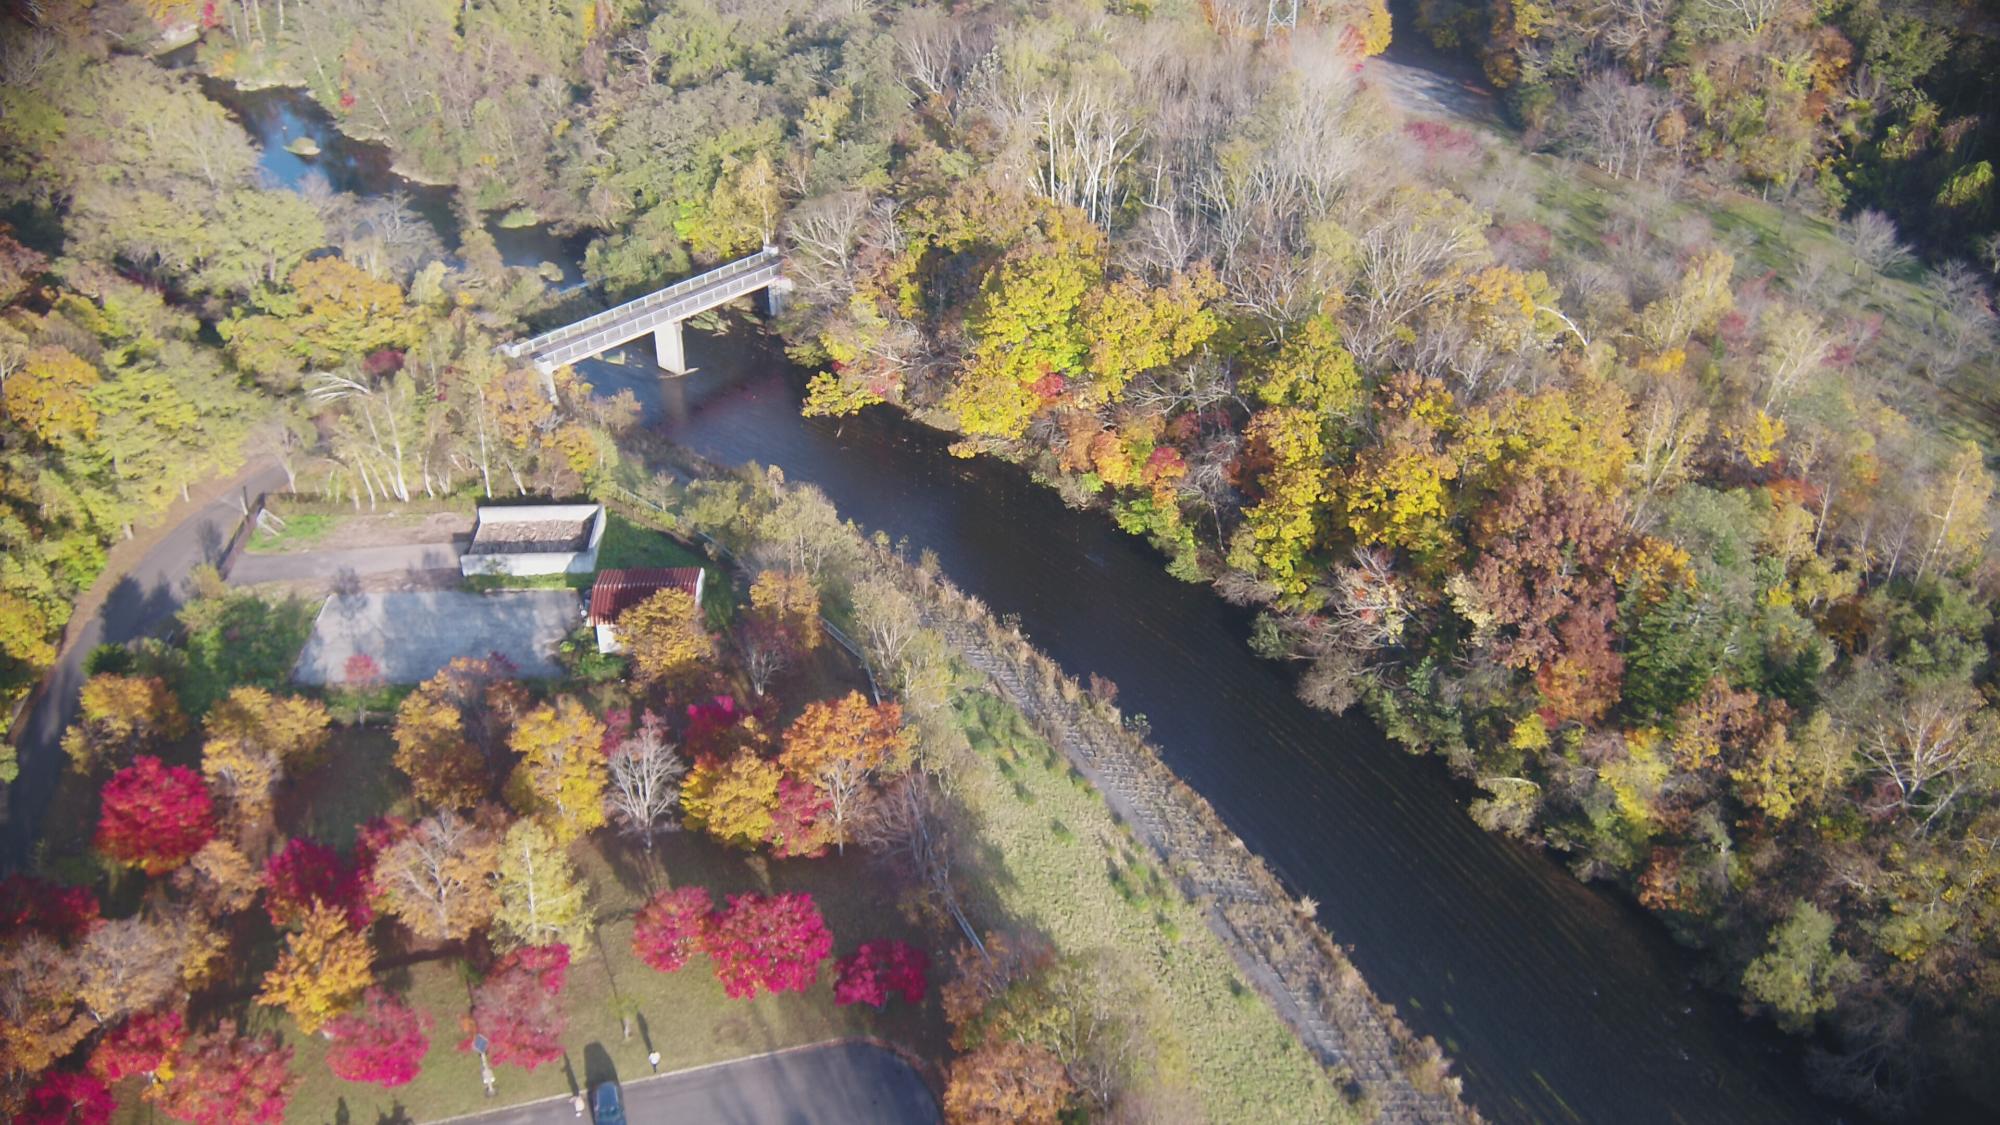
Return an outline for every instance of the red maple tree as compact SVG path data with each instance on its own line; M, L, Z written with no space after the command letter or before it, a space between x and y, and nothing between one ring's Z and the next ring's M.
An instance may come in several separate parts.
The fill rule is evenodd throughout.
M12 1120L17 1125L102 1125L109 1120L114 1108L114 1100L106 1084L91 1074L71 1071L49 1071L30 1093Z
M360 873L331 847L300 836L289 840L284 848L267 863L265 872L266 908L274 925L285 927L298 923L315 904L342 909L355 929L365 926L372 916Z
M677 971L701 948L712 907L711 894L703 887L687 886L658 892L642 909L636 917L632 940L634 953L650 967L663 972Z
M15 873L0 880L0 939L24 931L38 932L67 944L84 937L101 918L99 903L88 887L64 886L29 874Z
M186 767L165 765L155 756L139 755L130 766L115 773L101 791L101 813L95 841L100 852L113 859L158 876L179 867L216 834L212 799L199 774Z
M804 991L816 982L820 964L831 955L832 937L809 894L766 895L750 893L728 896L728 908L714 914L704 932L703 948L711 957L726 994L733 998L753 998L763 989L771 992Z
M344 1080L393 1087L408 1083L416 1077L429 1046L429 1035L434 1023L428 1013L414 1009L381 987L370 988L359 1006L328 1023L323 1032L333 1041L326 1060L333 1073Z
M779 780L777 805L772 814L772 825L768 839L774 856L781 858L816 858L824 855L832 844L835 836L834 826L825 816L832 804L816 785L790 777Z
M283 1120L294 1080L290 1070L292 1048L280 1046L275 1035L239 1035L233 1020L222 1020L214 1030L190 1039L171 1059L175 1077L157 1090L157 1103L161 1112L172 1119L203 1125L275 1125Z
M113 1028L91 1054L89 1070L107 1082L116 1082L133 1075L151 1075L158 1071L163 1063L181 1048L187 1036L184 1020L180 1012L139 1012Z
M894 940L865 942L853 953L836 961L835 1002L840 1005L863 1003L882 1009L892 996L899 994L910 1004L921 1004L925 993L929 957L921 950L905 942Z
M474 991L471 1012L463 1021L466 1036L459 1044L460 1051L473 1051L473 1035L484 1034L489 1040L489 1057L492 1063L517 1065L530 1071L563 1055L560 1040L567 1018L559 1002L569 960L568 946L556 944L520 948L501 960Z

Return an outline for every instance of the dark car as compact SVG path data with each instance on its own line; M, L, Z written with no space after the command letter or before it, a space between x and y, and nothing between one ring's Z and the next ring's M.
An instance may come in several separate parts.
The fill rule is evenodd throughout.
M624 1112L620 1088L615 1081L607 1081L597 1086L592 1093L591 1110L594 1125L626 1125L627 1120Z

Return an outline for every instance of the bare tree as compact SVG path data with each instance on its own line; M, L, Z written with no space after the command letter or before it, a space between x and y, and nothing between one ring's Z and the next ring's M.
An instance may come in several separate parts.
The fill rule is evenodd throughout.
M1956 373L1973 358L1992 349L1996 327L1999 323L1990 294L1976 272L1964 262L1955 260L1932 272L1925 287L1934 304L1930 318L1922 327L1926 346L1923 364L1933 380L1943 380Z
M1648 86L1637 85L1615 73L1601 72L1587 80L1576 95L1568 123L1570 143L1587 159L1614 177L1640 179L1645 175L1647 161L1657 143L1659 124L1671 108L1665 93Z
M1601 33L1603 43L1622 58L1635 77L1643 79L1652 75L1671 33L1671 20L1675 5L1674 0L1611 0L1606 6L1607 19Z
M1911 258L1911 251L1901 243L1894 221L1878 210L1865 209L1842 223L1840 229L1841 237L1861 264L1880 272L1888 271L1907 263Z
M856 825L855 839L872 852L884 856L905 870L931 903L954 921L968 941L983 952L985 946L964 912L957 893L953 872L954 850L941 798L928 774L914 769L893 784L870 806L869 815Z
M1920 831L1928 831L1967 792L1992 780L2000 761L1995 749L1995 722L1969 687L1922 688L1879 710L1860 742L1861 753L1882 783L1876 812L1897 811L1914 818Z
M893 35L899 57L905 68L905 84L917 98L932 97L951 98L963 81L965 72L975 52L965 33L963 21L938 8L918 7L907 12L898 21Z
M852 292L854 256L872 205L868 195L859 191L844 191L803 202L792 210L785 223L785 237L789 252L787 259L788 273L809 294L823 294L841 299Z
M639 837L649 851L660 833L678 829L671 817L679 805L681 780L688 768L667 739L659 722L649 712L636 732L617 746L609 757L610 786L605 798L622 831Z
M1765 316L1764 342L1757 364L1765 391L1762 409L1769 411L1779 402L1789 398L1821 368L1831 349L1831 341L1816 317L1798 308L1780 308Z
M141 915L101 922L93 928L76 954L81 984L78 993L92 1018L101 1025L111 1023L131 1012L154 1007L165 1001L181 982L178 952L165 928Z
M863 642L875 667L884 674L900 679L906 651L923 626L916 603L891 580L878 576L868 576L855 583L851 595L855 616L861 628Z

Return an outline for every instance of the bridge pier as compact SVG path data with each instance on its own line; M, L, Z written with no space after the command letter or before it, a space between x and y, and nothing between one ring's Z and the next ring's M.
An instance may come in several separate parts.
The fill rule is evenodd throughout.
M685 357L683 330L683 320L675 319L657 327L653 333L658 366L664 371L678 375L688 374L690 370Z
M790 279L781 277L772 281L765 289L765 310L768 318L773 319L781 316L788 302L793 285Z

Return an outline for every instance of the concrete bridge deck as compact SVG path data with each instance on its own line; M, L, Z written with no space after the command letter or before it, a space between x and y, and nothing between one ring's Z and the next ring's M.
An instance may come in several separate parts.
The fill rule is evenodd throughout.
M503 345L500 352L512 358L529 358L544 372L591 357L650 333L654 333L662 367L679 373L686 370L680 332L682 320L762 288L776 291L784 285L781 251L768 248L686 279L629 302L531 338Z

